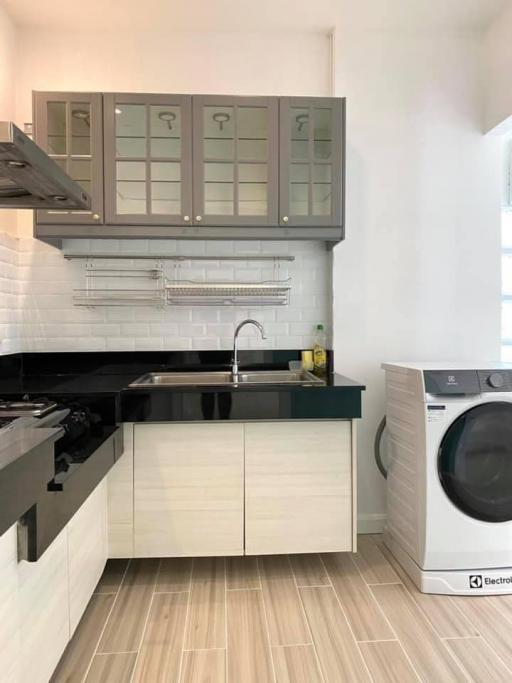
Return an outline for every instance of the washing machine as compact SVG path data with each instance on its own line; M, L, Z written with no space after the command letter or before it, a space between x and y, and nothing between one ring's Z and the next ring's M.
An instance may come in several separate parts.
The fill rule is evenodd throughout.
M422 592L430 593L474 595L512 593L512 364L398 363L385 363L386 391L386 415L388 434L387 520L384 538L386 544Z

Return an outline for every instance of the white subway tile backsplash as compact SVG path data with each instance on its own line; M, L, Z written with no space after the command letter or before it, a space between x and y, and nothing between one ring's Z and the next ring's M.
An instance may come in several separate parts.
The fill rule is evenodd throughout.
M200 350L217 350L220 348L219 341L219 337L197 337L192 339L192 348Z
M165 337L163 341L165 350L187 350L192 348L192 339L184 337Z
M207 336L219 338L220 337L232 337L234 333L235 327L234 322L233 324L227 323L220 323L218 324L207 324Z
M217 322L219 321L219 312L216 308L212 308L201 307L197 308L192 308L191 313L191 318L192 322L202 322L206 323Z
M205 336L205 325L201 324L184 323L179 325L179 335L182 337L188 337L192 338L200 336Z
M295 262L281 263L277 270L272 262L238 261L185 261L176 269L173 262L164 263L165 275L172 279L177 271L182 279L251 281L293 278L290 305L286 307L165 307L161 308L135 307L88 308L72 306L73 289L85 288L84 262L64 259L61 251L32 239L17 240L7 236L0 236L0 354L20 350L44 351L57 350L231 349L235 325L247 317L255 318L265 325L269 339L262 341L256 330L248 328L240 334L240 348L307 348L312 346L316 323L321 322L331 330L331 255L321 243L303 242L127 240L65 240L64 249L73 252L125 254L128 259L122 263L141 267L141 263L128 257L137 252L154 254L156 264L159 254L213 255L295 255ZM101 261L104 267L119 267L119 260ZM153 267L154 261L143 261L143 267Z
M131 338L123 337L108 337L106 340L106 350L115 350L119 351L130 350L135 350L135 340Z
M150 336L150 326L142 323L121 323L121 334L132 337L146 337Z

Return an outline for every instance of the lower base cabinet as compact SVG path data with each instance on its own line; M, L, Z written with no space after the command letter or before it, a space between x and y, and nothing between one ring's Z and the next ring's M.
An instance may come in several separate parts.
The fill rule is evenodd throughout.
M0 680L4 683L48 683L87 605L104 568L107 557L107 492L105 479L91 494L37 562L17 561L17 535L16 524L0 537Z
M355 453L354 423L349 420L230 423L141 423L125 425L125 444L132 443L108 476L110 557L161 557L272 554L345 551L355 550Z
M327 422L255 423L245 425L245 551L246 555L309 553L352 550L352 469L351 424L348 420Z
M134 426L134 552L136 557L243 555L243 490L244 468L244 424L203 423L199 424L169 424L138 424Z
M70 635L72 636L88 604L92 594L103 572L108 555L107 516L107 491L106 480L103 480L67 524L68 544L69 604Z

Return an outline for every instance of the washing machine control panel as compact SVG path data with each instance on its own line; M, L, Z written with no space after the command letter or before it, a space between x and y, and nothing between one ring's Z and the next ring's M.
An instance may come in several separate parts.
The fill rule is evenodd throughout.
M478 374L482 392L512 392L512 370L504 369L498 370L483 370L478 371Z
M466 395L495 392L512 392L512 369L489 370L428 370L424 371L425 392L434 395Z

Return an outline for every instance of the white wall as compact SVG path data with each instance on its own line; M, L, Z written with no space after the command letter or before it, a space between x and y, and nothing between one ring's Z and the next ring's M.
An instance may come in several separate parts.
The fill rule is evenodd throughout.
M336 55L336 94L348 97L348 175L347 240L335 248L334 287L335 291L334 326L337 371L367 382L359 449L360 515L371 522L383 515L383 485L372 461L372 435L384 410L382 361L388 359L491 358L499 355L499 203L500 181L499 141L481 136L480 41L476 34L434 31L413 34L342 29L345 21L340 17ZM30 93L31 89L161 91L331 95L329 45L326 35L187 34L126 37L23 30L20 41L20 80L17 95L17 119L30 121ZM30 235L31 225L26 221L23 232Z
M16 50L16 31L14 26L4 9L0 5L0 120L12 120L15 116L15 72ZM16 214L14 211L2 210L0 213L0 233L16 234Z
M16 231L16 211L1 210L0 215L0 354L15 352L19 349L19 319L17 314L18 302L17 240L15 239ZM0 6L0 120L10 120L14 118L15 110L15 87L14 73L16 54L16 33L15 28L4 9Z
M14 73L15 59L15 29L13 24L4 9L0 5L0 120L8 120L13 117L15 105Z
M384 508L382 481L373 464L372 445L375 430L384 412L382 360L499 359L500 328L500 139L480 134L481 93L479 87L479 39L471 34L374 32L336 35L336 94L348 97L348 169L347 240L335 248L334 285L334 343L337 369L368 383L360 432L359 471L361 513L378 516Z
M511 85L512 63L512 5L507 10L497 17L484 34L483 43L483 72L485 99L484 114L484 130L489 131L499 126L503 129L508 130L512 128L511 121L506 122L512 115L512 89Z

